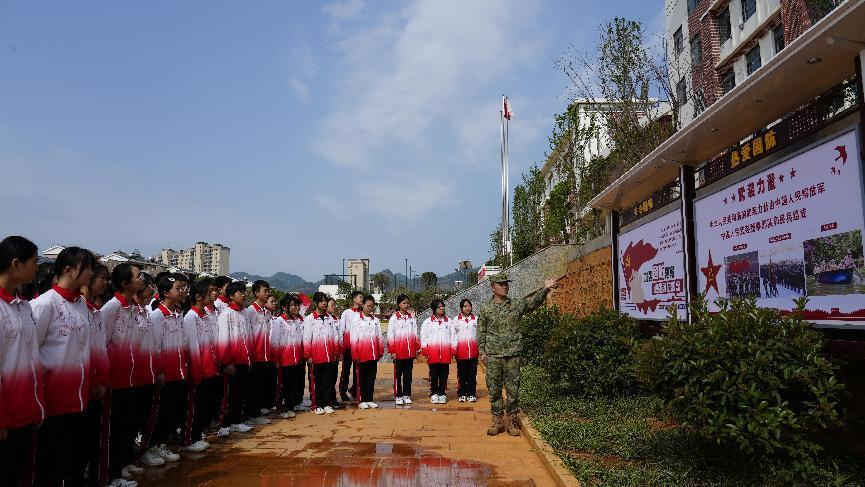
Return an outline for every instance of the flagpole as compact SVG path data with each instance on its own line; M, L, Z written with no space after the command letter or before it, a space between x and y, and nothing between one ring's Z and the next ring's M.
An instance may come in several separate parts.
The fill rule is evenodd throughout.
M510 237L509 226L511 214L510 213L509 176L509 117L505 119L505 138L504 136L505 144L504 158L505 162L505 188L506 228L508 229L507 236L507 244L506 248L509 258L510 265L513 265L513 260L512 243ZM507 97L505 97L505 101L507 102Z
M500 123L501 141L500 145L501 163L501 171L502 209L501 237L502 251L502 255L507 254L507 227L508 223L507 204L507 172L505 156L506 147L505 142L505 121L504 110L500 111ZM503 107L504 109L504 96L503 98Z

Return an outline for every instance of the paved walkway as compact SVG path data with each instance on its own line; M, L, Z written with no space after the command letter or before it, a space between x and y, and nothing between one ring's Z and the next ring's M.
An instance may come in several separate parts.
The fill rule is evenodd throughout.
M484 433L490 424L489 405L482 367L478 372L479 402L471 404L450 399L446 405L432 405L427 396L428 390L427 367L425 363L415 363L413 389L415 405L397 408L392 398L392 364L380 363L375 394L381 410L359 410L355 407L339 410L333 415L316 416L310 413L302 413L290 420L275 419L271 425L257 428L253 434L233 434L229 440L210 439L214 444L206 455L185 455L180 462L164 467L150 469L138 479L141 485L178 486L200 485L219 486L444 486L448 485L543 486L555 484L525 437L510 437L507 433L491 438ZM452 365L449 379L452 386L456 380L456 366Z

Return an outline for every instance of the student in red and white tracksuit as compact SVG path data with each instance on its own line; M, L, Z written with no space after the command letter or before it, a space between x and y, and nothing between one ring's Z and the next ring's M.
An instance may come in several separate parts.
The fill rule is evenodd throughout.
M394 367L394 393L396 405L412 404L411 395L411 385L414 360L420 350L420 341L415 317L410 313L411 305L408 295L402 294L396 298L398 309L389 319L387 334L388 351L392 355Z
M224 376L224 391L222 405L221 426L217 436L224 437L233 432L248 432L253 428L243 423L243 411L248 385L248 375L251 364L249 325L243 313L246 288L243 282L232 282L227 287L226 294L231 301L218 317L217 346L217 357Z
M383 356L384 346L380 321L373 314L376 304L375 299L370 295L364 295L362 303L362 312L353 319L350 324L351 350L357 376L355 380L358 385L358 400L360 409L378 408L378 404L373 401L374 389L378 360Z
M218 295L213 305L216 311L217 318L221 312L225 310L230 303L230 299L226 293L228 284L233 283L233 279L227 276L219 276L215 278L214 283L218 290Z
M93 268L93 276L88 286L82 287L81 291L91 317L91 400L86 411L86 435L84 447L79 449L83 457L83 466L79 477L83 479L85 470L89 472L89 477L95 484L106 485L108 480L108 452L110 424L110 369L107 348L107 340L105 327L100 310L95 302L104 293L108 283L108 268L97 261Z
M209 424L212 417L213 405L216 401L215 394L216 388L221 386L215 349L215 331L212 318L206 311L206 306L212 303L211 291L214 286L211 280L204 278L195 283L190 294L193 304L184 317L183 325L187 334L196 336L195 341L187 343L190 360L192 375L198 377L197 383L191 387L187 383L187 390L194 398L188 408L184 425L183 450L189 452L202 452L211 446L204 440L203 431Z
M226 382L219 363L217 346L218 328L218 312L214 304L219 295L219 289L213 281L209 287L209 296L204 309L210 329L211 340L210 345L214 355L217 369L217 376L212 380L210 398L211 396L211 403L207 405L207 415L208 419L205 423L206 427L220 423L221 409Z
M303 356L303 327L304 321L299 312L301 302L298 297L287 293L281 301L280 306L285 311L272 322L271 338L272 353L276 360L276 364L279 368L279 373L276 390L276 403L277 411L283 419L295 417L294 408L302 403L304 386L304 376L305 360Z
M312 367L310 378L310 393L314 412L318 415L335 412L331 404L336 399L332 397L336 380L338 363L342 346L341 340L342 336L339 324L326 312L327 304L327 297L324 293L316 292L313 297L313 305L315 310L305 318L303 333L303 349L304 357L310 360Z
M89 251L78 247L68 247L61 251L55 262L54 272L57 282L51 289L31 302L37 332L36 339L39 345L39 358L45 373L44 389L46 418L38 433L37 444L36 485L72 485L79 482L82 455L76 453L85 434L85 413L91 394L90 334L92 326L90 314L80 292L81 287L89 284L95 259Z
M17 285L32 282L37 270L37 246L24 237L12 236L0 241L0 485L31 485L34 477L36 429L45 418L45 410L42 377L39 361L39 349L36 334L36 326L30 304L15 295Z
M464 298L460 303L461 313L452 319L454 326L454 341L453 345L456 351L458 382L458 394L459 402L477 402L476 380L478 359L479 355L477 339L477 318L472 312L472 304L470 300Z
M454 329L453 324L445 314L445 306L443 301L439 299L434 299L431 304L432 316L425 320L421 328L421 345L423 354L427 357L431 387L431 402L435 404L443 404L447 402L446 394L449 371L449 365L454 352Z
M245 415L249 417L249 423L253 425L269 424L270 420L262 416L268 394L273 391L273 386L269 381L272 377L271 371L275 367L272 361L270 346L270 329L272 314L266 308L267 301L271 296L271 290L269 284L262 280L256 280L252 286L252 291L255 301L245 309L244 314L249 325L252 365L249 375L249 385L245 408Z
M187 382L196 380L190 373L200 369L191 360L198 362L198 355L190 356L189 349L197 349L197 341L194 330L189 330L184 327L183 316L179 310L180 303L186 298L188 291L183 282L175 274L165 273L159 276L156 283L160 301L149 314L156 336L159 340L159 358L157 370L164 375L164 384L157 389L159 397L156 412L157 418L147 452L160 457L169 462L178 461L181 457L167 448L168 439L182 423L181 410L187 410L183 406L188 401Z
M109 376L111 391L110 433L109 442L109 480L129 478L144 471L136 465L133 453L135 438L148 417L152 400L155 377L152 368L153 361L147 351L147 343L153 344L154 339L141 331L151 329L150 321L136 303L137 296L145 287L145 276L137 265L122 262L114 268L111 274L112 287L116 290L114 296L100 309L100 317L105 328L109 366ZM145 370L148 374L147 380L141 380ZM151 292L145 298L149 301Z
M351 342L349 324L361 311L363 297L363 293L359 291L353 291L350 296L352 303L352 307L343 311L339 320L339 326L342 333L342 341L343 345L342 356L342 369L339 381L339 387L340 399L344 402L349 401L348 393L351 392L355 395L354 400L358 400L355 393L357 385L352 377L352 384L349 388L349 379L352 375L351 370L353 366L353 361L350 346Z

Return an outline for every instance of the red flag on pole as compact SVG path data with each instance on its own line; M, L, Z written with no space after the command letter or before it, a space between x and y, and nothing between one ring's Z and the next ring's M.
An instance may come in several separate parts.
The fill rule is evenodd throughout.
M504 118L508 120L510 120L513 116L514 115L509 103L507 97L503 97L503 110Z

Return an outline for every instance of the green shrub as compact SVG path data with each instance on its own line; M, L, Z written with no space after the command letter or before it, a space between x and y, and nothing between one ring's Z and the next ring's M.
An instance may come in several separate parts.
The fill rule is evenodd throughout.
M633 369L633 358L632 349L641 337L636 320L612 310L599 308L596 312L581 319L569 314L564 315L551 332L543 354L541 365L548 374L552 382L564 392L583 396L613 395L634 391L636 384Z
M544 306L539 308L531 313L524 316L521 324L523 347L523 352L522 357L528 362L535 365L539 365L541 360L542 355L552 330L557 326L562 316L557 307L553 306L549 307Z
M822 353L822 337L800 318L806 299L797 300L798 311L783 316L775 310L757 307L754 299L728 301L719 299L720 313L709 313L705 301L699 298L690 308L695 320L691 325L674 315L663 329L662 334L641 347L638 352L638 377L665 400L673 416L684 426L726 448L736 449L756 464L782 465L787 478L808 478L813 472L815 456L822 448L810 438L815 431L841 425L839 402L843 387L835 378L835 367Z

